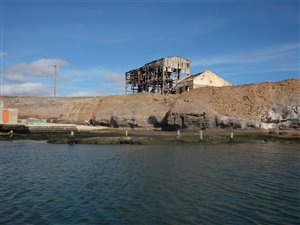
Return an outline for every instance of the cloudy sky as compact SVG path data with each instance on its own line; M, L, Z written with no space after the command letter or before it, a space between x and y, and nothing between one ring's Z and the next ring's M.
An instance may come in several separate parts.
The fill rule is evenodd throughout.
M69 0L1 0L1 95L18 95L49 96L53 95L53 84L54 64L58 67L57 96L75 96L120 94L124 92L124 73L153 60L168 56L178 55L191 60L191 72L195 73L208 69L212 70L231 83L236 84L283 80L290 78L299 78L299 0L211 0L170 0L112 1L95 0L91 1Z

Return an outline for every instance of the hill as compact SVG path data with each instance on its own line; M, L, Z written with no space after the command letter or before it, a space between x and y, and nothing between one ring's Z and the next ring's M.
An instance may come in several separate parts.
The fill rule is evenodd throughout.
M161 127L166 129L187 128L210 128L219 127L248 128L246 127L281 129L288 128L299 129L300 125L300 79L291 79L278 82L268 82L235 86L219 87L204 87L192 90L179 95L165 95L145 93L126 95L121 95L98 97L3 97L5 107L10 108L17 108L19 111L19 118L37 117L40 118L54 118L58 121L63 122L70 122L79 124L88 122L94 125L102 125L112 127L142 127L146 128L157 127Z

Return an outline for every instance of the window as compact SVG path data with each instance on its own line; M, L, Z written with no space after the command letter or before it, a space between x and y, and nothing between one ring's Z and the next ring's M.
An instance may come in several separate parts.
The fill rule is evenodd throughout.
M179 89L179 93L180 95L183 91L183 88L181 86Z

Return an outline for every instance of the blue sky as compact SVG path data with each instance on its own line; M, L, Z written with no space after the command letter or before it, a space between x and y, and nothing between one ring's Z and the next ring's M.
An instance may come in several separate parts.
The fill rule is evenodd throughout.
M209 69L235 85L249 83L284 80L290 78L299 78L299 50L300 46L299 35L299 0L226 1L195 1L149 1L68 1L42 0L38 1L12 0L1 0L1 95L24 95L51 96L53 92L53 84L54 64L58 65L58 96L110 95L124 93L124 73L156 59L168 56L178 55L191 60L191 72L195 73Z

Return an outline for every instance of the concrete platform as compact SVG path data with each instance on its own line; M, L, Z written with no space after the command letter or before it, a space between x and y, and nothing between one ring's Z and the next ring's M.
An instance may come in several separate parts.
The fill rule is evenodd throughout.
M47 123L43 124L29 124L27 125L31 134L32 133L39 132L37 133L46 132L59 132L78 131L78 130L75 124L60 124Z

